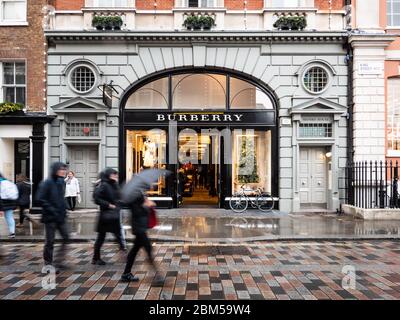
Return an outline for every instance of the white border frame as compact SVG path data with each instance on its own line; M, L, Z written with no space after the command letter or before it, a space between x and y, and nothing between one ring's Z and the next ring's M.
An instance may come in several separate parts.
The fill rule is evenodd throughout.
M306 66L303 70L301 74L301 84L305 90L309 93L313 95L319 95L325 92L331 85L333 78L334 75L330 72L328 68L321 63L310 63L310 64ZM323 69L326 73L328 77L328 80L326 85L324 89L320 91L316 92L312 91L306 87L305 83L304 82L304 77L307 72L314 67L318 67Z
M71 66L69 70L68 69L67 80L68 84L71 90L76 93L84 95L89 93L93 91L96 87L98 83L99 77L98 73L94 67L91 64L87 63L78 63L72 66ZM93 72L95 79L93 86L90 89L86 91L80 91L76 89L73 85L71 80L73 73L78 67L86 67L90 69Z
M396 30L400 29L400 24L398 25L390 25L389 23L391 22L393 15L395 15L393 11L391 10L388 12L388 7L387 0L386 1L386 8L387 6L386 15L386 25L387 29L392 29ZM393 0L390 0L390 9L393 9L392 8L393 4Z
M16 1L8 0L0 0L0 26L28 26L28 0L14 0ZM3 20L3 5L4 1L9 2L19 2L24 1L25 3L25 19L23 20Z
M28 82L27 84L28 76L28 72L27 60L25 59L3 59L5 60L0 60L0 101L5 103L4 98L3 90L6 86L4 86L3 81L4 76L3 71L3 64L6 63L14 63L23 62L25 65L25 85L24 83L25 91L25 98L24 109L27 108L28 104ZM15 65L14 67L14 81L15 79ZM17 87L16 83L14 86L8 86L9 87ZM22 85L18 86L22 88Z

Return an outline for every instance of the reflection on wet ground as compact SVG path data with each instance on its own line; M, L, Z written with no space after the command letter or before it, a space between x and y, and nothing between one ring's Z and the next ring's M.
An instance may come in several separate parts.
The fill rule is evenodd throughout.
M324 238L364 238L385 237L400 238L400 221L366 221L347 216L339 216L335 214L319 214L315 213L297 214L289 214L277 212L267 214L254 212L246 215L238 215L226 210L208 210L203 214L199 211L160 210L158 226L149 232L152 237L159 240L232 242L241 241L251 241L271 239ZM70 228L73 238L86 239L95 239L95 230L96 212L83 214L71 214L69 220ZM26 222L24 228L17 229L17 239L29 239L42 238L44 233L43 224L33 225ZM128 213L125 213L124 222L124 228L128 238L132 237L130 230ZM7 230L4 219L0 219L0 233L3 237L7 235Z

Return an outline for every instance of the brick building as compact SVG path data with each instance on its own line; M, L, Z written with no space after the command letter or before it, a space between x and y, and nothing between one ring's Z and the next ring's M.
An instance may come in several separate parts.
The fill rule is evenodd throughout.
M12 1L0 0L0 40L2 44L0 51L0 102L19 103L24 106L24 110L19 112L0 114L0 171L8 178L14 180L17 174L22 173L31 179L34 192L38 184L43 178L44 168L47 164L47 159L45 131L46 126L53 118L46 115L46 73L47 46L42 27L43 9L47 4L47 0L18 0Z

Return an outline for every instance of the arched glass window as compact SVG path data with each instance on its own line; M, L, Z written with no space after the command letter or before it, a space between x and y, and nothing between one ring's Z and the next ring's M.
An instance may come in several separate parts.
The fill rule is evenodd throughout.
M251 83L236 78L230 77L230 109L273 109L273 104L269 96Z
M269 95L255 85L244 80L223 74L205 73L187 73L183 74L178 74L161 78L148 83L139 88L128 97L125 107L125 109L140 109L147 110L162 109L185 110L226 110L229 104L229 109L236 109L261 110L274 109L274 104ZM229 103L227 100L228 93L227 88L227 82L229 78ZM172 100L172 107L168 104ZM168 91L171 86L171 92Z
M183 110L226 109L226 76L218 74L180 74L172 77L172 87L173 109Z
M127 101L125 108L128 109L168 109L168 76L154 81L147 84L140 88L130 95Z

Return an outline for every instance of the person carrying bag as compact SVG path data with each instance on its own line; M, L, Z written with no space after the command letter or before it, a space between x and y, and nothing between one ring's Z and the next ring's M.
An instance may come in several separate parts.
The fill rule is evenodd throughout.
M94 247L94 253L92 261L92 264L99 265L106 265L105 261L101 259L100 251L106 237L107 232L113 233L120 247L120 250L125 250L125 244L121 236L120 205L120 189L118 183L118 172L111 168L107 168L100 174L100 180L94 190L94 200L96 204L100 206L100 211L97 223L97 227L96 230L98 234Z
M17 207L17 202L19 195L17 186L12 182L4 178L0 172L0 214L3 214L5 218L9 231L9 238L15 238L15 221L13 215L14 211Z

